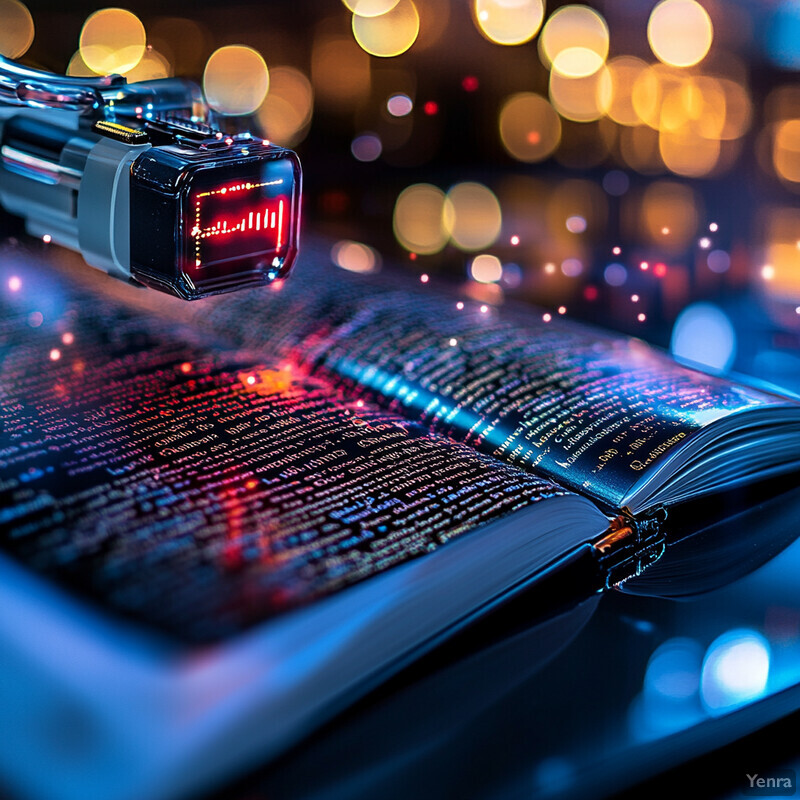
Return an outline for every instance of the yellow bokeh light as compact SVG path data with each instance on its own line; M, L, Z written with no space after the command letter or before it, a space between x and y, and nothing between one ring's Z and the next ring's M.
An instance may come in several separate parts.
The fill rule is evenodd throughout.
M81 55L80 50L79 50L74 53L69 62L67 67L66 74L75 77L96 77L98 73L95 72L86 65Z
M412 0L399 0L396 6L386 13L375 17L367 17L354 14L352 20L352 28L354 36L359 45L369 54L380 57L394 57L406 52L415 42L419 32L419 15Z
M774 167L778 176L787 181L794 183L800 182L800 119L789 119L779 123L776 128L773 143L773 150L772 154Z
M635 80L631 94L631 103L640 120L651 128L659 129L662 123L661 110L664 96L674 89L679 89L683 84L685 78L679 71L661 64L646 67Z
M353 13L364 17L373 17L388 13L398 4L399 0L342 0L343 4Z
M586 47L569 47L559 52L553 61L552 69L565 77L577 78L590 76L597 72L604 64L604 56Z
M307 77L300 71L292 67L282 66L270 69L270 87L267 95L258 112L259 118L270 140L284 146L293 146L301 140L311 120L313 108L313 89Z
M585 122L596 120L603 116L611 104L613 91L611 77L605 65L602 69L586 77L574 78L565 76L555 70L550 73L550 101L561 116L572 121Z
M146 81L160 79L172 76L172 70L168 60L160 53L153 49L148 47L143 57L140 61L126 76L129 82Z
M350 37L333 36L316 39L313 47L311 76L317 97L326 104L342 110L353 107L368 96L371 86L370 58Z
M711 20L705 9L695 0L662 0L652 11L648 22L647 35L652 50L658 59L668 65L679 67L688 67L699 63L708 53L713 37L713 28Z
M582 5L570 5L560 8L551 15L544 27L539 42L539 54L546 67L558 70L565 70L564 74L570 77L585 77L600 69L607 58L609 47L609 32L605 20L597 11Z
M500 113L499 126L502 143L511 156L523 162L536 162L547 158L554 152L560 142L562 129L560 118L549 102L544 97L534 93L524 92L513 95L506 101Z
M635 126L641 124L642 120L633 105L632 95L634 85L642 73L648 68L645 62L633 56L620 56L609 61L607 65L612 85L611 101L607 111L609 117L618 124L628 126Z
M692 189L685 184L668 181L657 181L647 186L641 204L641 222L652 241L665 250L677 252L683 249L696 233L699 215L696 198Z
M252 48L241 45L233 45L223 47L215 51L208 60L204 71L203 82L204 91L209 104L214 110L227 115L243 115L252 113L262 104L269 87L269 74L266 63L260 54Z
M800 249L797 244L798 238L797 232L800 221L800 212L796 207L784 207L770 208L766 213L764 223L764 266L754 274L762 278L759 282L763 290L774 296L790 300L795 304L800 300Z
M480 283L490 284L501 280L503 272L503 268L501 262L496 256L489 254L479 254L473 259L470 266L470 274L472 279Z
M97 11L88 17L80 33L79 48L83 61L90 69L99 74L125 74L134 68L144 56L146 47L146 36L144 26L136 15L126 10L118 8L108 8Z
M730 79L720 78L717 83L724 94L726 111L725 118L725 123L719 137L724 140L734 140L742 137L750 127L752 116L752 104L747 91L743 86Z
M447 242L448 234L443 224L445 194L439 188L429 184L414 184L401 192L396 201L393 217L393 227L396 238L404 248L411 252L422 254L433 254L443 249Z
M33 40L35 31L33 20L29 11L25 5L17 0L0 0L0 55L13 59L22 56L29 48Z
M700 177L706 175L714 169L719 159L721 150L720 141L716 139L703 137L687 126L678 131L661 130L659 134L659 150L665 166L674 173L688 177Z
M659 151L659 136L657 131L647 126L623 127L619 140L620 152L625 163L634 170L643 174L652 174L662 171L664 166Z
M541 26L544 15L544 0L474 0L474 12L479 30L488 40L500 45L517 45L527 42L535 36Z
M502 224L502 217L500 205L494 193L485 185L474 182L465 182L454 185L449 191L445 200L443 217L445 229L456 246L464 251L473 251L491 246L499 235Z
M161 17L148 24L148 43L167 59L174 74L182 75L201 74L208 54L212 49L210 32L196 20L180 17Z

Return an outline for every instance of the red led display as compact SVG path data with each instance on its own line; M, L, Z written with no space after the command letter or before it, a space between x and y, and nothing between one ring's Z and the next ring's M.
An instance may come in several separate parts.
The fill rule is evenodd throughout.
M286 244L291 206L290 199L283 194L269 196L283 181L279 179L270 181L230 183L196 193L192 197L194 216L191 232L194 254L194 267L200 268L278 251Z

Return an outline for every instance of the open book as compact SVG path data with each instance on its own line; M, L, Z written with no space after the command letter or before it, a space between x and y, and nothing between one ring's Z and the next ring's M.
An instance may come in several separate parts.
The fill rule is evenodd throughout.
M0 732L10 744L0 751L0 776L8 786L33 797L151 800L184 796L284 748L399 665L485 608L540 580L559 580L584 596L641 572L669 543L669 508L693 497L796 469L800 460L800 403L681 367L643 343L559 319L545 324L537 311L488 307L402 278L345 274L313 250L280 290L224 296L190 304L99 278L71 265L62 277L11 250L0 263L0 285L21 274L17 290L2 295L0 338L0 675Z

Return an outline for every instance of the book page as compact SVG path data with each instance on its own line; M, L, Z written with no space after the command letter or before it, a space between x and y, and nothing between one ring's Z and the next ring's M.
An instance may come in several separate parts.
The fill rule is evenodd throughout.
M254 318L256 298L221 298L202 312L216 327L252 345L280 351L339 381L356 395L375 400L435 430L516 465L541 473L615 510L638 480L699 430L717 420L736 413L783 403L779 398L681 366L661 352L636 339L613 335L558 317L545 322L541 311L492 307L402 278L354 275L324 264L324 256L308 258L291 282L259 303L263 323L242 325L240 320Z
M0 550L34 569L124 615L193 642L213 641L423 555L483 524L565 492L547 482L430 431L423 426L359 400L347 400L326 381L264 353L234 349L200 329L133 310L98 293L87 296L27 271L21 289L0 304ZM123 295L140 292L120 284Z

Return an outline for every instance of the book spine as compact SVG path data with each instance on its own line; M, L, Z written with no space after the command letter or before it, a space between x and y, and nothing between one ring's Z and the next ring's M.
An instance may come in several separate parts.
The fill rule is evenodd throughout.
M660 506L643 515L635 516L625 509L616 517L611 520L609 527L602 537L593 543L596 557L605 575L606 587L611 588L630 578L637 576L647 567L659 559L664 552L666 540L664 524L667 517L666 509Z

